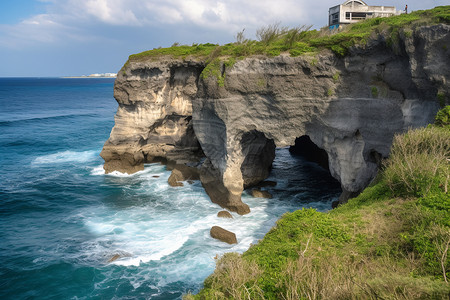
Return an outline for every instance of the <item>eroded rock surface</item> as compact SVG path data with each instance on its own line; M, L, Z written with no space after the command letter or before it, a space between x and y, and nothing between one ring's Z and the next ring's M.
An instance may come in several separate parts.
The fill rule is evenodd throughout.
M264 198L271 199L272 197L272 195L267 191L258 189L254 189L251 191L251 195L254 197L259 198Z
M230 212L226 211L220 211L219 213L218 211L217 217L222 218L228 218L232 219L233 217Z
M417 29L407 36L401 33L398 43L392 46L387 44L385 36L379 35L365 45L353 48L346 57L341 58L326 50L315 56L291 57L287 54L276 57L249 57L238 61L232 66L221 66L224 82L222 86L214 76L200 77L206 63L192 59L169 59L129 61L119 73L115 86L115 96L119 104L115 126L101 154L105 161L105 172L117 170L130 173L142 169L144 162L171 160L179 164L198 160L203 154L206 158L200 170L200 179L206 191L214 203L240 214L248 213L251 209L240 200L243 189L257 184L268 176L275 153L275 147L294 146L297 138L307 137L321 152L319 159L335 178L340 181L343 191L340 202L344 202L364 189L376 175L381 159L388 156L394 134L430 123L438 109L438 93L449 99L450 57L450 25L437 25Z
M237 244L237 239L235 233L232 232L222 228L218 226L213 226L210 231L210 233L211 237L212 237L226 243L231 244Z
M198 160L203 154L192 127L192 100L197 94L199 76L204 67L204 63L196 61L166 60L162 59L157 61L137 61L125 65L119 73L114 86L114 96L119 105L115 118L115 125L111 132L110 137L106 142L101 153L105 161L104 168L106 173L117 171L125 173L133 173L143 169L144 163L158 161L165 162L169 160L179 164Z
M168 182L170 186L183 186L182 180L183 181L187 181L189 182L195 180L199 180L199 170L195 167L189 166L182 164L177 164L172 167L172 172L169 178L168 177Z

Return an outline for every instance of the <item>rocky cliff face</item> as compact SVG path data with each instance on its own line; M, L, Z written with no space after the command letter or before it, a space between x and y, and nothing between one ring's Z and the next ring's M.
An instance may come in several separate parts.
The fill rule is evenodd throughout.
M198 160L203 154L193 129L192 120L192 102L198 93L199 76L204 67L204 62L190 61L166 60L162 59L157 61L132 62L124 67L122 72L118 74L114 88L114 96L119 104L118 110L115 117L115 125L101 153L105 161L104 168L107 173L117 170L126 173L130 174L143 169L144 162L164 161L170 160L184 163Z
M432 121L439 107L438 94L448 98L450 94L449 82L450 78L450 25L437 25L417 29L407 37L401 34L397 45L388 46L382 34L363 46L353 48L345 58L339 58L329 51L313 56L291 57L287 55L275 57L248 57L229 66L222 64L218 73L222 76L224 84L220 84L215 76L200 76L205 66L205 61L190 59L168 59L129 61L118 75L114 90L119 106L112 132L102 151L106 172L117 171L131 173L142 169L145 162L167 161L179 164L198 161L205 156L200 171L200 179L212 201L230 210L243 214L250 212L248 206L241 201L241 194L244 188L260 182L268 176L276 148L294 145L297 138L306 136L319 148L326 151L329 171L341 184L343 189L342 202L367 186L376 174L381 159L388 156L394 134L410 127L423 126ZM295 147L303 147L300 142Z

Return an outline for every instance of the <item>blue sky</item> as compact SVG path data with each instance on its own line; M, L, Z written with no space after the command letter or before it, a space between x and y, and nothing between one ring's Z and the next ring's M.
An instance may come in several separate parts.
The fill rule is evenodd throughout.
M302 0L125 0L0 0L0 77L15 76L63 76L110 72L117 72L130 54L136 53L161 46L166 48L176 42L183 44L202 43L222 43L234 42L236 33L244 28L247 37L253 38L256 28L277 22L285 26L294 26L306 24L319 28L327 24L328 8L344 1L323 0L319 1ZM402 10L407 3L410 10L426 9L441 5L447 5L449 0L416 0L410 1L386 0L366 0L369 5L392 5Z

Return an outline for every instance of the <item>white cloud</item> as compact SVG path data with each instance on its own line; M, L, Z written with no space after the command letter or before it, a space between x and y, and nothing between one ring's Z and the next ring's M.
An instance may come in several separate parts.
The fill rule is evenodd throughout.
M41 43L52 43L56 41L62 32L66 30L66 26L55 21L47 14L41 14L25 20L15 25L0 25L0 34L0 45L13 48L27 46L28 44L36 42Z
M149 29L166 25L180 26L180 28L195 27L205 30L225 32L233 34L246 27L246 33L252 34L257 27L278 22L284 25L314 25L318 27L326 25L329 7L343 1L327 0L322 1L298 0L250 0L246 1L238 0L38 0L47 3L47 13L35 16L15 25L0 25L0 46L14 47L36 43L54 43L71 38L78 41L98 38L97 26L112 26L112 30L119 28L147 27ZM413 10L415 3L427 3L431 6L444 4L444 0L410 0L408 3ZM404 1L396 0L374 0L372 4L379 2L388 2L393 5L402 6Z

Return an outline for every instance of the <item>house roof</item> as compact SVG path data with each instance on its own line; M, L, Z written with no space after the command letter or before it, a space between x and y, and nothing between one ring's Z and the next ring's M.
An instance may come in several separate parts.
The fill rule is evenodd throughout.
M360 0L349 0L345 1L342 5L345 5L351 2L356 2L361 4L362 5L368 6L364 1Z

